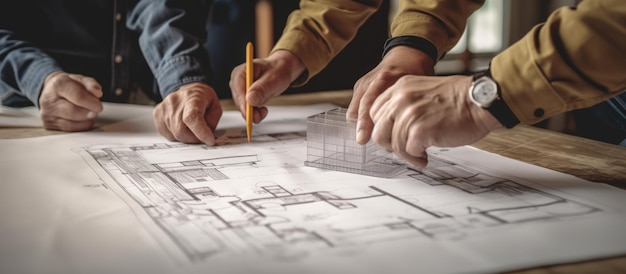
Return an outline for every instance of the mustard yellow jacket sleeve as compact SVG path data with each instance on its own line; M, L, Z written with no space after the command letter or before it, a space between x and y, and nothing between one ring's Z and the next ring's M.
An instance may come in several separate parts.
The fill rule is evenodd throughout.
M317 74L352 40L361 26L380 6L383 0L301 0L299 9L293 11L289 16L282 35L271 52L281 49L290 51L300 58L306 67L306 72L293 83L294 86L304 84L312 77Z
M419 36L431 42L438 50L438 60L458 42L465 29L468 17L484 4L485 0L399 0L397 13L394 17L391 24L391 37L406 36Z
M546 22L535 27L520 40L496 56L491 63L491 74L501 87L502 97L522 123L533 124L560 112L591 106L618 94L626 88L626 0L584 0L576 7L567 7L558 9L550 15Z

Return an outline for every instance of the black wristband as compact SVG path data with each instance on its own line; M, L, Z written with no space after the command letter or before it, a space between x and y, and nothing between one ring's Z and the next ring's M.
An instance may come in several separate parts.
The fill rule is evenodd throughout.
M501 124L507 128L512 128L521 122L519 120L504 100L501 94L500 86L496 83L498 93L498 97L490 106L486 108ZM490 66L488 69L478 72L472 76L474 81L481 77L486 76L493 79L491 75Z
M384 57L387 52L392 48L400 45L404 46L408 46L422 51L432 58L433 62L436 63L438 59L438 51L434 44L427 40L421 37L415 36L400 36L387 39L384 45L384 48L382 56Z

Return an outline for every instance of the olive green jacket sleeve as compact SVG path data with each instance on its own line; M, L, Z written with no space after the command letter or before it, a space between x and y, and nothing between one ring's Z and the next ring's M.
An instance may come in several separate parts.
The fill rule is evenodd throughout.
M312 77L320 72L354 37L361 26L380 6L383 0L300 0L300 9L294 11L289 15L286 25L280 38L277 42L272 51L281 50L287 50L293 53L301 59L306 67L306 72L291 84L295 86L304 84Z
M384 0L323 0L319 1L307 0L300 0L300 8L291 13L281 37L276 44L272 51L281 49L290 51L300 58L306 66L307 71L291 85L302 85L319 72L352 40L360 27L378 8ZM424 38L432 43L437 49L439 58L453 47L459 40L465 28L468 17L483 4L485 0L400 0L397 13L392 22L391 31L391 37L412 35Z
M458 42L465 29L468 17L483 5L486 0L399 0L397 14L393 19L391 25L391 37L406 36L419 36L431 42L438 50L438 60Z
M626 0L584 0L576 7L561 8L552 13L544 24L536 26L519 41L499 54L491 61L491 72L493 77L500 85L503 98L520 121L525 124L533 124L560 112L591 106L618 94L626 89Z

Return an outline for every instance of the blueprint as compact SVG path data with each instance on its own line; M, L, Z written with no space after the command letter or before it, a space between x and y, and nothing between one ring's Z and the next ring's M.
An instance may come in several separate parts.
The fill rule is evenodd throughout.
M429 166L418 170L398 162L400 172L389 179L304 166L307 155L305 119L313 110L298 109L299 116L293 121L273 117L254 127L253 143L248 143L240 114L227 112L218 131L217 146L169 142L153 134L149 116L114 125L99 132L0 143L6 153L15 154L17 160L1 162L6 181L1 200L16 205L0 207L3 218L15 220L28 216L39 225L24 229L21 222L4 222L0 229L3 243L0 247L0 272L114 273L214 273L379 273L387 271L394 273L471 273L497 272L626 254L626 239L622 237L626 219L626 193L618 189L509 159L467 146L454 148L429 148ZM31 167L45 172L17 173L21 157L30 161ZM64 160L64 165L50 165L48 154ZM12 189L28 194L29 206ZM27 260L9 254L23 254ZM22 156L17 151L30 151ZM281 117L297 117L283 113ZM56 203L56 210L47 209Z
M445 151L434 152L444 155L431 157L429 166L422 170L408 169L394 179L367 180L361 177L357 184L347 181L353 176L303 166L306 145L303 132L289 133L254 137L257 145L244 149L229 144L217 147L162 143L124 146L102 145L85 148L82 155L92 163L95 171L105 172L110 186L131 204L137 206L137 215L145 215L148 226L157 225L190 261L207 260L219 253L256 253L260 255L295 259L316 252L339 247L368 245L373 243L413 238L458 240L520 223L548 222L602 212L601 208L523 185L507 178L488 175L445 159ZM244 135L224 136L223 142L246 139Z

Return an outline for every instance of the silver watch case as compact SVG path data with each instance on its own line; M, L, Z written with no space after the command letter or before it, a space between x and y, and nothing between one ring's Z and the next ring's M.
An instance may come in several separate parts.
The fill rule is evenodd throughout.
M498 86L494 80L487 76L483 76L473 80L469 89L469 96L471 101L476 105L482 108L488 108L495 101L499 98L498 90Z

